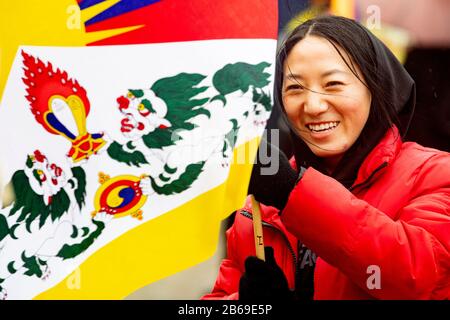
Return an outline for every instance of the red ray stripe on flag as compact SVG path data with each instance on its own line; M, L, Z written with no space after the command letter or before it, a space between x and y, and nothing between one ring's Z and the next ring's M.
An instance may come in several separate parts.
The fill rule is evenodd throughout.
M278 11L277 0L259 0L255 1L245 0L238 1L220 0L192 0L188 1L178 0L164 0L152 5L89 26L85 30L89 32L145 24L143 28L137 30L89 44L90 45L110 45L170 42L219 39L260 38L277 39Z

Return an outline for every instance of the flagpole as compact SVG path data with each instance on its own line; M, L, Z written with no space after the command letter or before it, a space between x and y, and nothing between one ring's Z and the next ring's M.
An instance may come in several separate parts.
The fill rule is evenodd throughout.
M258 201L255 199L253 195L250 195L252 204L253 224L254 232L254 236L256 256L258 258L265 261L264 245L263 236L262 225L260 205Z

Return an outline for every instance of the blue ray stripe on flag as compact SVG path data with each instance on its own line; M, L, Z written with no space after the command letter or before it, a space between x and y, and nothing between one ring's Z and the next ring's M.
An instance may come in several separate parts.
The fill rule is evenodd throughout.
M87 21L85 24L87 26L111 18L142 8L160 1L161 0L122 0L108 9ZM90 2L103 2L96 0L84 0ZM79 6L84 5L84 1Z
M82 0L79 4L80 9L82 10L92 6L101 2L107 1L105 0Z

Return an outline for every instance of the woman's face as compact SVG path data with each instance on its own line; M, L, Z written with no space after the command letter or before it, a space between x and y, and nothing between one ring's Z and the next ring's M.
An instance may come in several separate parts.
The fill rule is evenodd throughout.
M331 162L338 161L357 139L365 125L369 115L371 100L371 94L367 88L352 72L330 42L323 38L315 36L307 36L293 47L284 63L284 75L282 93L284 107L290 121L299 135L316 156L327 158ZM350 66L353 65L349 57L343 49L337 47ZM353 63L360 79L364 79L356 65Z

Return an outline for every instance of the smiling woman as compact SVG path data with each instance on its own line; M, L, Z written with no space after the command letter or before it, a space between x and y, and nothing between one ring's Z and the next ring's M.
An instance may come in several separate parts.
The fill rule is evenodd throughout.
M327 169L331 172L344 153L352 146L359 136L368 119L371 101L371 94L365 83L359 80L363 77L358 70L359 79L348 66L351 60L342 48L334 46L324 38L313 36L308 36L293 47L284 64L284 77L282 92L284 109L295 131L308 145L316 156L327 158ZM346 61L342 59L345 54Z
M205 299L395 299L450 299L450 234L448 230L450 223L450 154L415 143L401 141L408 129L415 105L415 83L400 63L383 43L357 22L342 17L326 16L307 21L293 30L281 47L278 55L275 82L275 100L281 108L289 126L294 154L290 162L282 152L269 145L259 149L272 148L270 165L279 164L279 170L271 175L264 174L263 163L267 166L267 156L260 152L253 168L249 191L260 202L264 231L264 243L266 247L266 262L255 258L251 201L237 213L233 226L227 231L228 256L223 261L213 291Z
M411 77L385 45L365 28L351 20L340 17L324 17L307 21L295 29L286 40L279 51L277 63L275 97L277 104L281 106L291 132L294 153L297 163L305 163L331 175L347 187L351 187L357 176L358 170L370 151L378 145L388 129L395 125L402 137L406 134L415 104L415 84ZM324 122L338 122L334 130L326 131Z

